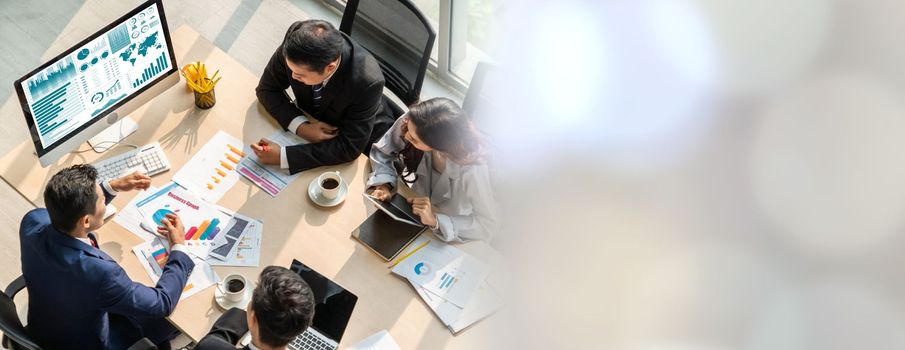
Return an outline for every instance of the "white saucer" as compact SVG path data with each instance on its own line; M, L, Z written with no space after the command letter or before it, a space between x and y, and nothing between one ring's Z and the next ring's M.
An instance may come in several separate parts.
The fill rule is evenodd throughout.
M233 307L242 309L246 309L247 306L251 299L252 295L252 291L254 286L250 285L246 286L245 292L243 297L241 301L236 302L230 301L226 299L224 294L216 284L215 287L215 300L218 305L224 310L228 310Z
M328 199L322 196L318 183L318 179L316 178L310 182L308 189L308 193L311 200L316 204L323 207L333 207L343 202L348 192L348 188L345 182L341 183L337 196L333 199Z

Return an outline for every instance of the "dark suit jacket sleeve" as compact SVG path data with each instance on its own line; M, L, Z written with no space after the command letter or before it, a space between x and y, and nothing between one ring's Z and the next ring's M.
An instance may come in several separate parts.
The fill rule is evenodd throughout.
M290 173L294 174L302 171L321 166L340 164L354 160L361 154L369 142L371 133L375 123L377 113L382 102L383 79L372 83L361 92L353 104L349 106L339 125L337 125L339 132L338 136L330 140L318 143L297 145L286 147L287 157Z
M286 65L285 59L282 53L282 44L276 51L265 68L258 85L256 89L256 94L258 99L264 107L278 122L284 129L288 128L289 123L296 117L303 115L302 111L292 102L286 91L290 86L289 75L286 73L290 70ZM286 35L294 31L298 23L291 26Z
M195 349L198 350L204 350L235 349L235 346L238 342L249 330L247 323L247 316L245 311L237 308L232 308L226 312L216 321L211 330L206 336L201 339Z
M157 284L154 288L132 281L121 267L115 263L110 262L110 268L103 272L101 286L98 291L99 304L106 311L127 316L158 317L166 317L172 313L180 297L189 275L194 267L194 263L186 253L179 251L172 251Z
M112 194L107 191L104 187L105 186L101 186L101 188L105 198L105 205L109 205L115 197L116 196Z

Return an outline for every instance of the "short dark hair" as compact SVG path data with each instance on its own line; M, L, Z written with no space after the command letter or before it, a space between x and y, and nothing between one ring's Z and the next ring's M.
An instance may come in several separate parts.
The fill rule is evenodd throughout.
M305 20L298 29L288 35L282 47L282 54L293 63L307 66L318 73L323 73L327 65L341 56L344 40L340 32L331 23L321 20Z
M311 325L315 310L314 295L307 283L297 274L283 267L275 266L268 266L263 271L260 276L251 301L251 307L258 322L260 340L270 346L279 347L285 346L297 336L303 332Z
M44 201L53 227L60 231L68 233L76 227L78 220L87 215L94 215L97 208L96 203L98 198L96 190L97 170L89 164L79 164L60 170L49 180L44 192Z

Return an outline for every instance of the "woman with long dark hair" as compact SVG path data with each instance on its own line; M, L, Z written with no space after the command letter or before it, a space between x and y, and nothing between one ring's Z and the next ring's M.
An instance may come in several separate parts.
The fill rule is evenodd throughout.
M370 156L373 171L369 177L368 184L371 195L385 201L391 198L399 177L409 184L419 197L409 199L415 214L419 215L422 223L430 227L438 237L446 241L489 240L498 228L497 209L492 187L491 170L488 163L488 145L483 136L473 125L463 110L454 102L446 98L433 98L412 106L371 149Z

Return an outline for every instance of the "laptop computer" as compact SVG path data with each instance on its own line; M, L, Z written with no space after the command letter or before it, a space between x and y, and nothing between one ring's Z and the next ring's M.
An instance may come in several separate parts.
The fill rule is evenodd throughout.
M358 297L294 258L290 270L300 275L312 290L315 298L315 313L311 327L294 339L289 345L289 349L297 350L304 349L336 349L341 339L352 314L355 305Z

